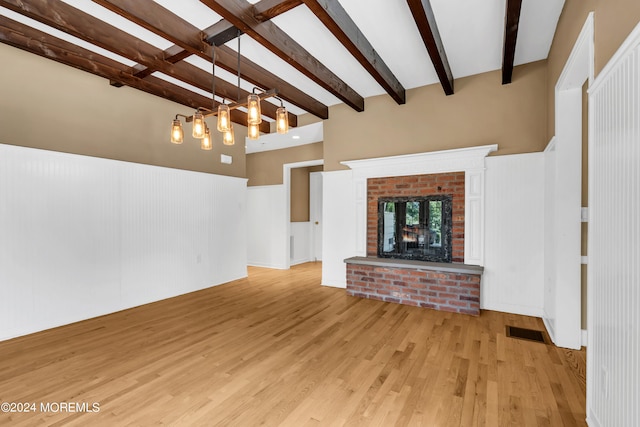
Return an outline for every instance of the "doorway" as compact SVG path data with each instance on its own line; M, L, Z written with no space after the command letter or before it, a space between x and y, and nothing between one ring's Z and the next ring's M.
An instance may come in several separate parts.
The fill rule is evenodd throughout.
M314 238L319 233L314 230L316 220L310 221L311 217L311 184L308 188L309 192L309 202L307 206L309 210L309 221L299 222L292 222L292 171L301 168L309 168L317 166L323 166L324 161L322 159L286 164L283 165L283 181L285 193L285 224L286 236L289 236L285 240L286 268L288 269L292 265L312 261L312 251L315 258L315 250L319 244L321 252L322 238ZM321 209L322 191L318 194L316 189L314 209L317 208L317 199L319 196ZM311 179L311 173L307 172L309 177L309 184ZM314 236L313 247L312 246L312 236ZM321 225L320 219L317 219L319 225ZM321 228L318 236L322 235Z

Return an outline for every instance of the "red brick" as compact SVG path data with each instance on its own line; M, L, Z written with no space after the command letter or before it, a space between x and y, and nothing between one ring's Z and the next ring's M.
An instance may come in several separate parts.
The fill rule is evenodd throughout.
M460 284L458 282L450 280L439 280L438 283L439 285L451 287L456 287Z
M448 301L448 303L449 305L459 307L470 307L470 305L469 303L464 301L459 301L452 300Z
M441 292L436 295L440 298L454 299L458 299L459 296L457 294Z

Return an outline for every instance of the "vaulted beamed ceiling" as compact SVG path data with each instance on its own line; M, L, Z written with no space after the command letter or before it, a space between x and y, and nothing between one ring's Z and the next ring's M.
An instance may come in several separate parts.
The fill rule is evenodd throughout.
M406 90L435 83L440 83L445 94L455 96L455 79L502 68L502 81L496 81L496 88L513 80L513 66L547 58L564 0L271 0L0 0L0 41L19 48L105 78L115 88L126 85L193 108L213 106L211 92L215 90L215 103L243 98L256 87L266 90L275 88L289 111L289 124L297 126L297 115L309 113L322 119L329 118L329 106L343 103L357 111L365 110L367 97L385 94L398 104L406 103ZM263 103L264 120L260 130L267 133L280 102L272 98ZM246 124L246 113L234 109L232 119L239 124ZM215 62L215 83L212 78L213 58Z

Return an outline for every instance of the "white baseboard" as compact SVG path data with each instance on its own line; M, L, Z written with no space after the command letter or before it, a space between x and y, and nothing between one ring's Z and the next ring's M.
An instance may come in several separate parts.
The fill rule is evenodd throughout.
M543 315L542 317L544 325L551 340L555 345L555 332L553 328L549 322L547 321L547 317Z
M292 266L301 264L309 262L313 261L312 260L308 258L302 258L304 259L292 260L290 261L290 265Z
M583 329L582 331L581 329L581 346L586 347L588 343L588 335L587 330Z
M588 414L586 420L588 426L591 427L601 427L601 424L599 420L591 410L588 410Z
M267 268L283 270L287 270L288 268L283 265L276 265L263 263L257 262L248 262L247 265L249 266Z
M543 310L539 308L535 307L518 305L514 304L494 303L485 303L480 309L487 310L496 311L514 314L530 316L535 317L543 317Z

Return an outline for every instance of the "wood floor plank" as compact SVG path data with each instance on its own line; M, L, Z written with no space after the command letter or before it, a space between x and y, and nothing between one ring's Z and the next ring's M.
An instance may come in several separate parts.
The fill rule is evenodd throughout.
M344 290L320 286L321 263L308 263L286 271L251 268L246 279L0 343L0 402L46 402L99 403L99 412L39 411L24 413L0 413L0 425L94 426L133 425L212 426L416 426L585 425L585 351L573 351L505 337L505 325L545 330L540 319L488 311L476 317L350 297Z

